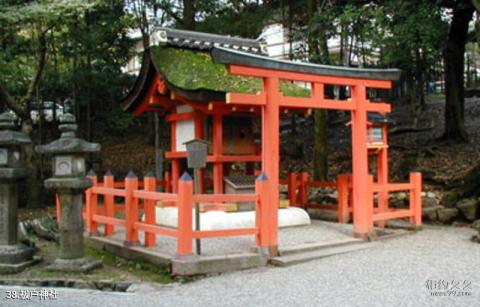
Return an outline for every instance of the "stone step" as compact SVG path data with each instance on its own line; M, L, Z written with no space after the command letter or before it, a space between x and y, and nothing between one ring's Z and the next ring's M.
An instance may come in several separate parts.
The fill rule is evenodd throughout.
M298 245L290 246L283 248L279 249L279 255L282 256L293 254L302 253L328 248L347 245L357 244L366 242L362 240L354 238L345 238L347 239L332 241L334 242L311 243L307 243Z
M373 242L368 243L344 245L326 248L318 250L314 250L301 253L296 253L283 256L275 257L269 260L272 265L283 267L289 266L313 260L337 255L356 251L378 246L379 243Z
M197 256L178 258L173 257L171 260L171 269L173 275L189 276L224 272L240 270L265 266L267 263L267 257L254 253L242 253L238 254L233 254L213 256Z

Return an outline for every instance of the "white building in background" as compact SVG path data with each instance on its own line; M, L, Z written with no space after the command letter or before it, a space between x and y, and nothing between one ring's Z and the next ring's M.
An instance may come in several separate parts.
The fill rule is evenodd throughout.
M292 52L294 55L300 50L306 51L306 42L295 41L290 43L289 40L289 30L278 23L277 23L266 26L258 38L265 41L269 56L276 59L290 59L290 48L292 48ZM340 35L335 37L329 38L327 42L330 56L340 59L341 45ZM379 50L373 50L372 55L366 59L370 64L376 62L379 57ZM364 64L353 51L351 62L352 66L361 66ZM363 48L371 49L371 43L365 43ZM361 47L354 40L354 47L357 49ZM347 45L350 45L351 41L349 41ZM307 61L306 57L304 60Z
M276 59L290 59L290 47L292 49L293 54L298 53L299 50L305 50L306 46L306 42L297 41L289 42L289 36L288 29L279 23L275 23L266 26L260 35L256 40L262 40L265 44L266 52L269 57ZM136 42L133 48L136 55L130 59L127 66L123 70L124 72L136 75L139 73L141 66L143 47L141 37L139 32L134 32L132 37ZM341 52L340 43L340 36L335 36L327 41L330 55L339 59L339 53ZM363 62L359 60L355 53L352 57L351 63L355 66L362 66ZM374 50L373 55L374 56L367 59L369 63L375 62L378 58L378 52ZM371 48L370 44L366 43L365 48ZM155 32L151 34L155 37ZM304 61L308 61L305 57ZM298 56L294 57L298 59Z
M265 42L268 53L268 56L277 59L288 59L290 54L290 46L294 50L298 49L301 46L298 42L290 44L288 41L288 30L281 25L277 23L266 26L258 38Z
M143 44L140 33L135 33L137 34L132 34L132 39L134 39L135 43L132 49L133 49L134 56L133 57L129 59L128 64L124 67L122 68L122 72L135 75L138 75L140 71L142 63L142 55L144 48L143 49Z

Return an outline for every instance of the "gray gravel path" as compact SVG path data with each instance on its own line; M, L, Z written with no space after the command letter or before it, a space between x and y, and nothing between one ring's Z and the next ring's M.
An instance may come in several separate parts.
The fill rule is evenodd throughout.
M12 287L0 287L0 306L117 306L243 306L439 306L480 306L480 245L470 242L469 238L474 233L471 229L444 227L427 227L422 231L412 236L405 236L381 242L377 247L352 253L318 260L285 268L270 267L214 276L184 284L175 284L157 287L141 286L133 293L105 293L87 290L58 289L58 300L41 303L37 300L28 302L5 300L5 291ZM471 282L471 296L457 297L433 297L424 285L429 279L449 281Z
M279 247L282 248L309 243L327 243L339 240L347 239L352 237L353 228L352 224L341 224L316 220L312 220L310 225L281 228L279 231ZM233 253L245 253L250 251L251 247L255 245L255 239L253 235L248 236L240 236L224 238L214 238L202 240L202 254L212 256ZM157 247L154 249L159 252L173 257L176 253L176 239L163 236L157 236ZM125 238L125 230L121 228L116 231L113 238L122 243ZM144 232L139 232L139 240L144 243ZM104 231L101 226L99 231Z

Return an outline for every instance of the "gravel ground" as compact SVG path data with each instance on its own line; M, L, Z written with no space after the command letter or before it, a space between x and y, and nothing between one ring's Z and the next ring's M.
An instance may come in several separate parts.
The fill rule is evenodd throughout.
M41 302L37 299L31 301L5 300L5 292L12 287L0 287L0 306L115 306L243 306L432 306L478 306L480 299L480 245L469 241L470 236L475 233L471 229L446 227L427 227L417 234L383 241L376 247L369 249L322 259L285 268L269 267L214 276L188 283L181 284L177 283L164 286L139 285L134 293L110 293L87 290L58 289L58 299ZM449 282L454 281L461 289L465 285L470 285L466 290L472 295L459 297L434 297L426 286L427 280Z
M324 243L351 238L352 236L352 224L341 224L315 220L312 220L310 225L281 228L279 231L279 244L280 248L307 243ZM253 236L241 236L225 238L214 238L202 240L202 254L211 256L232 253L242 253L249 252L251 247L255 245L255 240ZM176 240L172 238L163 236L157 236L157 246L155 250L161 253L173 256L176 254ZM114 236L119 242L123 242L125 235L125 230L121 228L116 231ZM144 242L143 232L139 232L139 241ZM102 227L98 228L102 231Z

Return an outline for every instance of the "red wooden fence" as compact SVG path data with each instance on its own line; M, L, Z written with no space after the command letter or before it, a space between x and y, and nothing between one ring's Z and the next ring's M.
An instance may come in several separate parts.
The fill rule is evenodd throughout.
M84 211L86 230L89 234L97 235L99 223L104 225L104 236L113 236L116 227L125 227L125 239L124 244L128 246L140 245L139 238L139 232L145 232L143 246L148 247L155 247L157 234L177 238L177 254L182 255L192 254L192 240L219 237L250 235L254 235L259 246L265 245L262 235L268 233L270 225L262 216L266 216L262 211L261 203L268 198L265 192L265 186L261 180L257 181L255 194L193 194L193 185L190 176L184 176L179 180L178 193L157 192L157 185L165 185L165 181L159 181L152 177L145 177L141 183L135 175L129 174L123 183L115 183L112 175L103 176L103 182L99 182L97 176L90 176L93 186L86 191L86 205ZM255 227L234 229L216 230L193 230L192 225L193 206L194 202L211 203L236 202L248 202L256 203L256 218ZM177 228L168 227L157 224L155 210L157 201L167 202L172 204L178 208L178 215ZM123 198L123 204L115 204L115 198ZM144 220L140 220L140 213L143 208ZM124 218L115 213L124 211Z
M268 246L268 235L275 231L262 204L268 201L269 197L266 187L268 181L265 176L260 176L256 183L255 193L249 194L193 194L193 186L191 178L186 174L179 180L178 193L172 193L170 177L167 172L165 181L146 176L142 182L132 173L122 182L115 182L112 174L105 175L101 183L96 176L89 176L93 184L85 193L86 203L83 213L87 232L93 235L98 234L98 224L104 224L104 236L113 236L117 227L125 227L125 245L140 245L138 232L144 232L144 246L155 247L157 234L177 238L177 254L182 255L192 254L192 239L249 235L254 235L258 246ZM280 180L280 184L286 184L288 188L288 195L291 205L306 208L316 208L336 210L339 223L348 223L353 212L351 174L341 174L337 176L337 182L308 181L308 173L290 173L287 180ZM421 226L422 208L421 188L422 180L420 173L410 173L410 183L394 183L382 184L374 183L372 175L367 178L368 198L364 201L372 203L371 223L380 223L390 219L409 218L413 226L417 227ZM193 220L192 213L195 202L208 203L241 202L254 202L256 217L255 227L249 228L218 230L193 230ZM337 187L338 203L331 205L308 203L308 191L309 187ZM178 207L177 229L157 224L155 207L158 201ZM388 207L388 193L406 191L410 193L410 204L408 209L393 209ZM374 193L387 193L386 203L373 209ZM58 221L60 216L60 204L57 196L56 203ZM157 192L157 186L162 186L166 192ZM116 203L115 198L123 198L123 202ZM140 214L143 210L144 220L140 220Z
M348 223L353 213L352 194L352 178L350 174L338 174L336 182L331 182L309 181L309 176L307 172L301 173L289 173L288 179L280 180L280 184L288 185L288 194L290 205L305 208L312 208L337 211L337 218L339 223ZM373 209L372 217L372 221L380 225L382 221L399 218L410 218L412 225L416 227L421 226L422 208L422 200L421 196L422 188L422 180L421 173L414 172L410 174L410 183L396 183L380 184L373 182L373 176L369 176L369 193L371 200L364 200L373 202L375 193L383 192L387 193L386 199L382 200L378 196L379 202L384 201L384 206L379 206ZM309 202L308 197L308 187L336 187L338 197L337 204L317 204ZM388 193L404 191L409 192L410 196L408 209L393 209L388 207Z

